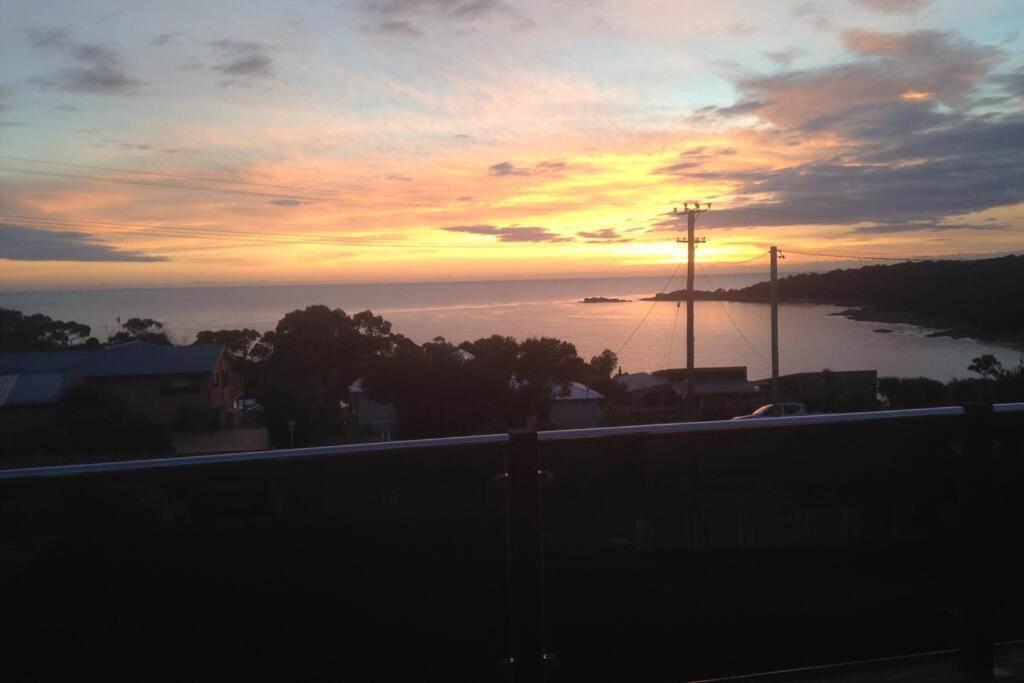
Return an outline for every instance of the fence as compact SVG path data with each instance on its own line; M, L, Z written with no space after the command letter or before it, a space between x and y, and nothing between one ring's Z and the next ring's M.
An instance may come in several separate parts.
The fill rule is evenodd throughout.
M396 680L684 680L948 650L968 672L992 672L994 643L1024 637L1024 593L1016 550L1024 512L1017 490L1024 481L1024 404L545 432L0 471L0 577L5 670L35 678L92 670L116 677Z

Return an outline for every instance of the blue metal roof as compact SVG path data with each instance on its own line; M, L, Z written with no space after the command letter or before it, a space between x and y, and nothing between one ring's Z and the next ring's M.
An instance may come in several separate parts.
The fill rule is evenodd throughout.
M212 371L223 353L223 347L218 345L162 346L145 343L132 343L99 349L0 353L0 374L72 373L85 377L113 377L188 374L204 374Z
M72 375L68 373L36 373L32 374L14 374L0 375L0 407L14 407L38 405L50 405L60 400L63 396L72 379Z

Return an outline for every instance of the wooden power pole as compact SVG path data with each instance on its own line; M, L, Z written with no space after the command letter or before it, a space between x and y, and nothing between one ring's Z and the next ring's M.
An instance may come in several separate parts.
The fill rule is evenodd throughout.
M778 301L777 272L778 247L773 245L770 249L770 291L771 313L771 360L772 380L771 389L772 403L776 411L780 409L779 370L778 318Z
M688 248L687 273L687 333L686 338L687 360L687 371L685 405L685 419L689 421L694 420L696 416L695 394L694 339L694 271L695 249L697 244L706 242L706 238L696 238L694 233L697 215L710 210L710 204L705 204L695 203L692 209L687 202L683 207L688 221L688 231L686 239L676 240L681 243L686 243ZM674 209L674 214L679 212Z

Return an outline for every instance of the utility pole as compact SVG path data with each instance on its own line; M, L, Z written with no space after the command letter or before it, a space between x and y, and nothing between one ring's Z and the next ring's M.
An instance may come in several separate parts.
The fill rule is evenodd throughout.
M771 346L772 382L771 386L773 410L779 410L780 401L779 388L779 355L778 332L778 298L777 273L778 247L773 245L770 249L770 289L771 311Z
M697 244L706 242L705 238L696 238L694 233L697 215L710 210L711 204L705 204L703 209L698 201L693 207L687 201L684 205L684 212L687 216L688 224L687 238L676 240L680 243L686 243L688 248L687 277L687 373L685 405L685 420L690 421L694 420L696 416L695 393L694 344L694 271L695 249ZM679 214L678 209L673 209L673 213Z

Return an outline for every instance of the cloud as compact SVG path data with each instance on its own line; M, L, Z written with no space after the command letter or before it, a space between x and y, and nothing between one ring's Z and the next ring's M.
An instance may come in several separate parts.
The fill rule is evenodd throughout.
M401 18L418 17L462 23L473 23L492 18L502 19L517 29L529 29L534 27L534 22L504 0L365 0L364 9L374 16Z
M693 169L702 167L703 163L698 161L685 161L658 168L650 172L653 175L671 175L688 174Z
M687 160L653 171L733 184L730 193L742 207L713 211L701 217L701 225L710 228L796 225L800 224L851 225L866 233L976 229L946 218L1024 202L1024 183L1020 182L1020 168L1024 167L1024 113L974 112L985 98L974 98L993 83L1012 88L1014 81L990 72L1007 57L1001 48L971 42L954 34L929 31L886 33L852 30L841 36L851 56L844 62L828 66L735 78L738 98L732 109L757 101L763 105L749 112L771 127L758 133L769 145L777 140L828 141L829 156L790 167L708 172L698 171ZM679 221L669 215L658 224L659 229L678 229ZM703 114L717 117L724 108L705 108Z
M171 32L169 33L163 33L159 34L152 39L151 43L153 46L160 47L177 42L177 39L183 34L176 32Z
M135 251L117 249L96 240L93 236L81 232L43 230L5 223L0 223L0 259L24 261L131 262L155 262L169 260L164 257L149 255Z
M791 10L791 14L795 17L805 21L812 25L817 31L825 31L830 30L832 25L830 13L818 4L813 2L805 2L796 6Z
M796 47L790 47L785 49L777 51L767 51L763 53L766 57L781 66L789 68L796 59L807 54L806 50Z
M931 4L931 0L854 0L855 3L872 10L884 13L895 14L916 14L927 8Z
M1002 74L995 77L992 80L1001 86L1007 92L1015 97L1024 98L1024 67L1015 72L1007 74Z
M946 223L931 221L920 223L886 223L873 226L865 226L854 228L850 233L855 234L889 234L909 232L941 232L953 230L967 230L996 231L1010 229L1010 225L1002 223Z
M219 39L208 44L219 53L220 61L209 68L225 75L229 78L221 83L225 86L242 83L257 79L267 78L273 76L273 64L271 58L266 52L266 46L261 43L249 41L237 41L229 39Z
M30 44L35 48L63 54L74 61L75 65L62 68L48 76L32 78L30 82L46 87L72 92L99 95L113 95L134 93L143 85L143 81L128 75L123 66L121 56L110 47L77 41L67 30L33 27L26 30Z
M633 241L633 239L622 234L613 228L605 228L600 230L588 231L580 231L576 233L578 237L583 238L586 242L593 243L616 243ZM625 232L633 232L638 229L634 228Z
M10 108L9 101L12 94L12 90L8 87L0 85L0 111L4 111Z
M372 32L410 38L417 38L421 37L425 34L413 25L411 21L407 20L389 20L380 22L370 29Z
M493 236L502 242L516 243L529 242L560 242L571 241L571 239L552 232L545 228L534 226L513 226L501 227L490 225L465 225L463 226L452 226L440 228L446 231Z
M511 162L506 161L491 165L487 170L490 175L499 177L506 176L546 175L550 174L557 175L568 168L568 164L563 161L547 161L539 163L531 167L527 167L517 166Z
M269 201L270 204L285 207L293 207L307 204L311 204L311 202L305 202L300 200L281 198L283 199L276 199Z
M789 70L766 75L742 76L733 81L741 96L729 107L707 107L697 110L694 118L720 119L741 114L754 115L779 128L814 127L815 121L821 118L837 122L844 118L847 112L859 112L862 119L870 118L870 109L882 106L888 107L888 113L878 113L883 118L894 110L894 105L921 103L918 113L933 113L935 101L955 109L966 107L977 87L1006 56L1001 48L977 44L949 32L917 31L906 33L887 33L855 29L843 33L841 39L853 58L841 64L802 70Z
M409 176L400 174L390 174L386 176L387 181L388 180L404 182L412 182L413 178Z

